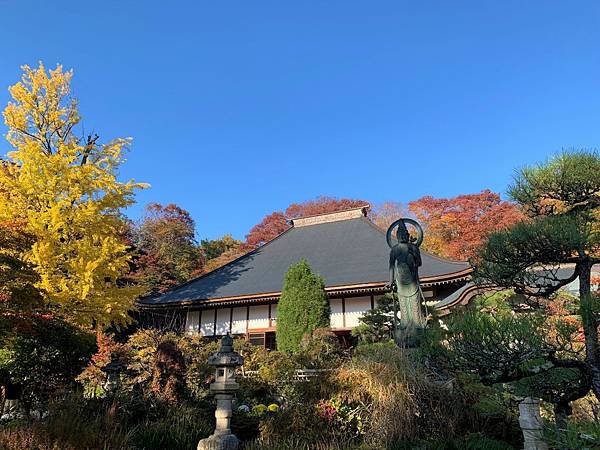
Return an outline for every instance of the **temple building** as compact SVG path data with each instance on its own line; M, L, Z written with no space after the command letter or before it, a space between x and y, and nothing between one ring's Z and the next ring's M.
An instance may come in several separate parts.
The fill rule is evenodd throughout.
M217 269L159 295L140 299L138 303L142 311L156 316L180 318L185 332L200 333L208 338L229 334L246 336L253 343L274 348L278 303L287 269L293 264L303 259L307 260L313 270L324 278L331 307L331 329L342 337L359 324L359 317L377 305L378 299L388 291L386 286L389 282L389 250L384 232L367 218L368 206L344 211L294 219L291 228L271 241ZM456 304L466 304L475 293L469 282L472 269L467 262L444 259L421 250L422 264L419 273L425 301L434 303L442 315Z

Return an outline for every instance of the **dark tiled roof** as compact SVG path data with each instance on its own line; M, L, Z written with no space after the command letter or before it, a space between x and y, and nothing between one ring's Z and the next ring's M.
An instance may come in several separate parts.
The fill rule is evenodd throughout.
M366 217L292 228L260 248L241 257L220 268L157 296L141 299L140 305L168 305L184 302L267 293L277 293L281 291L285 274L290 266L304 258L308 261L314 271L318 273L324 278L327 287L351 285L387 281L389 276L388 268L389 248L385 240L385 233L370 222ZM422 252L421 278L441 276L463 271L469 268L468 262L450 261Z

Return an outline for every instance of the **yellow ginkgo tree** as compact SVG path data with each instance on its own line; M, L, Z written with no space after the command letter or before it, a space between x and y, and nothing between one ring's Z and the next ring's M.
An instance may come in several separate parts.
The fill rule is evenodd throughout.
M36 286L42 294L47 308L68 319L83 325L100 324L123 324L129 321L127 315L140 289L121 281L129 269L130 257L127 244L122 237L123 222L120 210L134 202L134 191L146 185L132 181L120 182L116 173L123 160L123 154L130 143L130 139L118 139L102 144L96 135L77 137L75 128L80 121L76 100L70 97L71 71L64 71L60 65L48 72L41 63L37 68L23 67L22 80L8 89L12 97L3 114L8 131L6 136L11 148L6 160L0 160L0 222L23 222L26 232L33 237L33 245L23 250L23 257L35 270L38 280Z

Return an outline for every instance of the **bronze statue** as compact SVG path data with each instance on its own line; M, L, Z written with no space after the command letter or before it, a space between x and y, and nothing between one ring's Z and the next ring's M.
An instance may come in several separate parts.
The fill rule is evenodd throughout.
M394 341L399 345L406 347L412 347L417 346L425 324L425 320L422 308L422 293L420 288L418 270L421 265L421 257L419 248L423 239L423 231L418 222L407 218L402 218L392 223L386 232L386 240L391 249L389 261L390 281L390 287L392 291L394 310L393 326L394 330ZM417 239L412 239L406 226L408 223L417 229ZM392 238L392 233L396 227L396 243Z

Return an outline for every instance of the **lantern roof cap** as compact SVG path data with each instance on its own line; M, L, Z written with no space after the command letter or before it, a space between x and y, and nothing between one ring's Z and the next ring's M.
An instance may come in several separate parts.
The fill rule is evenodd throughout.
M215 353L208 358L208 364L212 366L217 366L234 367L243 365L244 359L241 355L233 350L233 338L229 335L224 335L221 340L221 345L219 351Z

